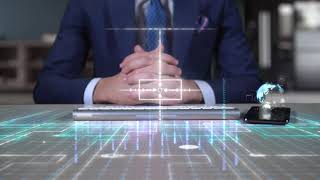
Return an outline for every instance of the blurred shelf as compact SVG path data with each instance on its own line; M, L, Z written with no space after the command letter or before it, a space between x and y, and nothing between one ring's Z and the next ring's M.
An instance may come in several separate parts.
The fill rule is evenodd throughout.
M43 41L0 41L0 92L9 91L31 91L36 83L37 76L39 72L42 68L45 60L52 45L52 43L48 43ZM83 72L87 75L91 75L93 71L94 66L92 61L89 57L86 67Z
M29 84L21 83L14 80L16 79L10 79L6 80L0 79L0 92L9 92L13 91L14 92L25 92L32 91L35 85L35 83L27 83Z
M42 68L43 60L46 56L52 45L53 44L41 41L0 41L0 91L28 91L32 90L36 80L36 75L38 71Z
M8 60L0 60L0 68L15 68L16 66L16 61L14 59L10 59Z
M15 48L20 45L23 46L31 47L32 49L32 47L49 48L52 46L52 43L48 43L48 42L34 40L22 41L7 41L1 40L0 43L0 48Z
M28 64L28 67L32 69L40 70L43 66L43 62L42 61L44 60L40 59L37 59L39 60L33 60L32 59L33 63Z

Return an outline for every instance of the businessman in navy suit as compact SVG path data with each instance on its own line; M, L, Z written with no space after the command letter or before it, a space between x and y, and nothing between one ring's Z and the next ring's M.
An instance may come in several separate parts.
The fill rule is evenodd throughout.
M136 91L125 91L131 89L137 89L140 79L157 79L160 75L161 79L182 79L183 88L195 90L190 92L184 92L181 101L163 101L162 104L204 103L210 105L217 103L247 103L252 102L254 94L260 83L254 59L249 49L243 32L239 13L233 0L71 0L67 8L55 43L48 57L43 70L39 75L38 81L34 91L34 99L36 103L86 104L103 103L135 105L145 103L158 103L153 101L141 101ZM81 73L90 50L92 54L94 66L94 73L92 78L81 78ZM216 67L219 71L213 80L211 73L212 58L215 53L217 57ZM166 84L166 89L178 89L180 84L176 81ZM157 82L151 81L140 84L142 88L153 88ZM152 28L160 28L164 30L161 36L161 44L156 40L160 38ZM169 99L178 97L179 93L172 92L162 94ZM161 52L161 63L156 60ZM161 75L157 70L161 64L162 70ZM155 94L151 92L144 95L151 97Z

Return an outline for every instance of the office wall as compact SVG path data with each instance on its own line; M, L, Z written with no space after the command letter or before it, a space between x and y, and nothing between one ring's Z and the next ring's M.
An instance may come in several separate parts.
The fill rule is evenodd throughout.
M4 37L9 40L27 40L40 39L42 33L47 32L56 32L59 28L60 20L63 15L68 0L0 0L0 37L3 38Z

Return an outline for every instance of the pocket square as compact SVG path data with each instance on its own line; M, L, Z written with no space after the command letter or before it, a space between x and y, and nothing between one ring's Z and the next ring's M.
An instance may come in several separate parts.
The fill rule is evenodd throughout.
M196 24L197 24L197 28L199 33L203 31L208 27L209 23L209 18L205 16L198 16Z

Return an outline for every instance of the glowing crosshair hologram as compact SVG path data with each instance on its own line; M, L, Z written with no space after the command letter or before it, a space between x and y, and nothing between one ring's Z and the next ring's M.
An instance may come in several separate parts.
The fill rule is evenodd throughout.
M194 89L186 88L188 89L183 88L183 83L182 79L163 79L162 76L162 52L163 51L159 50L158 57L159 64L158 71L158 78L156 79L139 79L139 81L138 88L122 89L119 90L121 91L132 92L138 92L139 100L140 101L158 101L159 107L159 119L161 122L162 118L162 108L161 108L163 101L182 101L183 99L183 94L197 91L201 91L198 89ZM213 28L105 28L106 31L158 31L158 45L161 45L163 41L162 40L162 32L165 31L214 31L217 29ZM142 83L148 81L157 82L158 87L147 88L143 88ZM165 82L174 82L174 81L179 84L179 88L177 88L171 89L164 86ZM168 92L175 92L179 93L179 96L175 98L168 98L163 96L163 93L167 93ZM144 92L152 92L157 94L158 95L154 98L144 98L143 95Z

